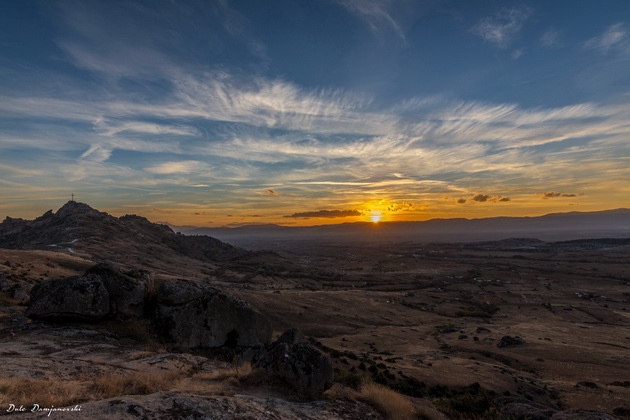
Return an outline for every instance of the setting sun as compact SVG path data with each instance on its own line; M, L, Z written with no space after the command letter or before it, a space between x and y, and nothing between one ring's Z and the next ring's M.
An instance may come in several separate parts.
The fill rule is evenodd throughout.
M377 223L381 221L382 217L382 213L380 212L372 212L370 218L370 219L373 223Z

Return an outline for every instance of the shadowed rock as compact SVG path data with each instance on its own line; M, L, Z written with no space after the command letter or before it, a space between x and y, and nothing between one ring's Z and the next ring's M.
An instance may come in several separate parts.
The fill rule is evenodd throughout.
M514 346L522 344L526 343L525 342L521 337L503 336L497 345L500 348Z
M155 314L153 320L154 331L164 342L177 343L184 347L191 348L199 347L210 348L223 346L229 341L234 346L250 346L270 342L272 331L269 321L259 312L245 302L228 295L216 289L180 279L169 279L162 284L157 292Z
M110 296L101 279L98 275L84 275L65 278L51 279L35 286L31 292L31 297L26 313L28 317L35 319L78 319L90 321L100 321L111 316Z
M113 317L120 320L141 318L144 315L146 298L153 281L152 276L148 271L142 270L132 270L124 274L110 264L101 263L87 270L86 275L99 276L105 287L109 291L111 309Z
M271 345L267 351L256 364L260 368L271 371L300 392L309 395L318 395L332 386L333 378L333 371L332 364L329 358L310 345L299 330L293 328L288 330Z
M501 408L499 414L499 420L550 420L557 411L524 398L510 398L496 404Z
M611 415L606 413L601 412L578 409L571 409L569 410L565 410L557 413L552 416L550 420L618 420L617 417Z
M88 269L84 275L66 278L50 279L34 287L31 293L29 305L26 315L34 319L80 319L90 321L98 321L106 319L117 319L122 320L139 318L143 316L145 308L145 302L148 289L152 280L148 272L140 270L134 271L134 277L124 274L114 267L108 264L99 264Z

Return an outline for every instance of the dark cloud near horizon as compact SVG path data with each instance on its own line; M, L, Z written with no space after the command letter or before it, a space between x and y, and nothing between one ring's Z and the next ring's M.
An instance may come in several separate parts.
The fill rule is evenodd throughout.
M480 202L484 202L489 201L487 200L491 198L490 197L489 195L481 194L477 194L471 199L474 201Z
M410 210L414 208L414 204L410 202L404 201L400 202L391 204L387 209L388 212L393 212Z
M471 198L472 201L484 203L487 202L510 202L512 198L508 197L497 196L493 196L486 194L478 194ZM468 200L465 198L460 198L455 201L459 204L465 204Z
M286 218L328 218L347 217L360 216L364 214L357 210L318 210L320 211L301 212L290 215L283 216Z
M542 199L546 199L560 197L576 197L579 195L572 193L564 193L552 191L550 192L546 192L542 194L541 195Z

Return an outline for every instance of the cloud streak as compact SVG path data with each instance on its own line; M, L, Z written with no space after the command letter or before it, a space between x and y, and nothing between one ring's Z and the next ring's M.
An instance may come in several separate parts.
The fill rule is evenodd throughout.
M584 47L587 49L595 50L603 54L607 54L612 50L618 47L627 46L628 37L628 33L623 22L622 22L611 25L603 34L592 38L585 42Z
M300 212L289 215L283 216L286 218L333 218L354 217L361 216L364 214L357 210L320 210L318 211Z

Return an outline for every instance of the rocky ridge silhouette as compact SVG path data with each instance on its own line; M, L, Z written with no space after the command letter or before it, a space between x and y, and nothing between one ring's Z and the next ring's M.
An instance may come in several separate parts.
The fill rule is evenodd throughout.
M252 254L242 248L238 248L208 236L187 236L176 234L169 226L153 223L141 216L129 215L115 217L95 209L84 203L69 201L56 212L50 210L34 220L7 217L0 225L0 247L14 249L36 249L59 250L73 254L86 254L95 259L132 263L142 263L157 259L163 260L172 257L186 257L210 262L227 261Z

